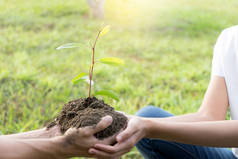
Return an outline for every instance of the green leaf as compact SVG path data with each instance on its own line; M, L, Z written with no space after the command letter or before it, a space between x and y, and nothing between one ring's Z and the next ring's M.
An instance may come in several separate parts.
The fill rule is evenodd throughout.
M72 82L75 84L81 82L85 80L85 78L82 78L87 75L87 74L83 72L77 75L77 76L72 79Z
M68 44L64 44L56 48L58 50L62 49L73 48L79 47L82 45L79 43L66 43Z
M72 84L77 84L81 82L86 82L86 80L82 78L75 81L71 81L74 83Z
M105 26L102 30L101 29L100 36L106 35L105 34L110 31L110 25Z
M87 73L82 73L77 76L72 80L73 84L77 84L81 82L87 82L85 83L90 84L90 81L88 75L85 74ZM91 85L93 86L94 85L94 81L92 79ZM80 77L81 76L83 77Z
M105 57L107 58L103 58L99 59L99 62L110 65L117 66L125 64L124 63L124 61L119 58L113 57Z
M111 98L117 101L119 101L119 99L115 93L111 91L106 90L102 90L97 92L93 95L98 96L96 95L106 96Z

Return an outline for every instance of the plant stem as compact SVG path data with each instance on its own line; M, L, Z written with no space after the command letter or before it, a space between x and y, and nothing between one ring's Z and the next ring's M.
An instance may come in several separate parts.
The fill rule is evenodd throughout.
M100 30L97 35L94 43L92 47L92 60L89 71L89 81L90 79L89 88L89 95L88 100L89 98L88 102L89 102L91 95L92 81L94 68L95 60L95 50L97 41L101 32L101 30Z

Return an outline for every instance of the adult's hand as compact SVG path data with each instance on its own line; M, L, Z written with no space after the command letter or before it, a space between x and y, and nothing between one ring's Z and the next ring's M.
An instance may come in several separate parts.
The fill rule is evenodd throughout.
M59 152L58 156L62 158L75 157L79 156L82 157L91 157L93 156L87 152L89 152L89 148L94 146L94 145L98 143L103 144L110 144L108 145L115 143L115 136L110 137L103 140L98 140L98 139L94 137L94 134L103 130L109 126L112 122L112 118L111 116L107 116L102 118L102 119L96 126L92 127L91 126L77 129L76 128L72 128L68 129L64 135L65 136L55 137L54 141L56 145L60 145L59 150L56 152Z
M146 133L144 121L144 119L139 117L133 116L128 116L129 121L128 122L127 128L124 131L117 135L116 139L117 143L114 145L113 146L104 144L95 144L94 147L89 150L89 153L93 155L95 157L105 159L116 159L128 152L133 148L136 143L144 137L145 137Z

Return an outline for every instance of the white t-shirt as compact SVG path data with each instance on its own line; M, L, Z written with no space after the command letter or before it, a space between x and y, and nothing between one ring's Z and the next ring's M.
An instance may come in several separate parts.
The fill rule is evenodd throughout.
M231 120L238 120L238 26L233 26L233 27L223 30L217 41L217 42L214 48L214 52L212 64L212 76L219 76L224 77L225 80L228 93L229 103L230 106ZM238 157L238 148L233 148L232 150L236 157Z

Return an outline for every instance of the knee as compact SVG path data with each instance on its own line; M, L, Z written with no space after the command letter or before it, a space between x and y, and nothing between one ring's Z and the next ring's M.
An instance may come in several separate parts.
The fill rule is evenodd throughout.
M162 109L151 105L147 105L149 106L146 106L140 109L136 114L136 116L145 117L153 117L154 112L156 109L156 112L161 112L162 110Z
M146 138L141 139L136 145L136 149L137 148L144 158L145 159L157 159L158 157L161 158L154 152L157 152L153 149L155 148L153 143L151 143L151 140Z
M149 140L151 139L144 138L142 139L137 143L135 144L137 145L135 145L138 150L141 150L146 147L150 146Z
M150 117L152 109L154 109L154 106L149 105L147 106L146 106L142 108L138 111L137 111L135 115L137 116L144 117Z
M147 106L146 106L139 110L136 114L136 116L145 117L154 117L158 118L173 116L173 115L158 107L152 106L153 105L149 105Z

